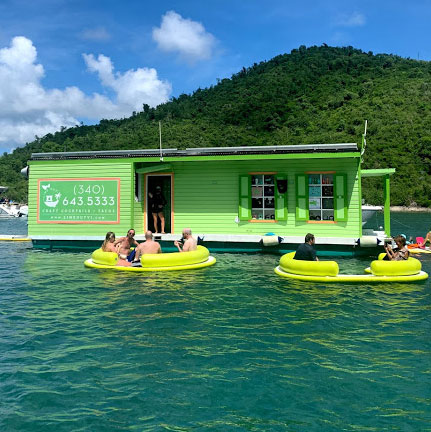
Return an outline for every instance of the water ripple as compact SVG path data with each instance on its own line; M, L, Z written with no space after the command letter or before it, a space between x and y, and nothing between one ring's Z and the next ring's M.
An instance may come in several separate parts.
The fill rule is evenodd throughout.
M32 250L23 244L11 244L0 251L0 431L181 431L202 430L227 431L362 431L431 430L431 298L430 283L405 285L351 285L324 286L280 279L272 272L278 258L270 255L217 254L217 266L181 273L137 274L98 271L84 268L85 253L52 253ZM357 272L367 266L367 260L340 259L342 271ZM424 269L431 272L431 258L423 258Z

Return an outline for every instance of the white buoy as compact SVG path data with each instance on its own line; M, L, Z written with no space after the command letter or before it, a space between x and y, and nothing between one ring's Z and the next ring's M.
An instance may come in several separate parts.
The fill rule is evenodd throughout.
M279 244L279 240L278 236L274 235L270 235L272 236L262 236L262 242L263 246L274 246Z
M382 241L375 236L363 236L357 240L357 242L358 246L363 247L374 247L378 245Z

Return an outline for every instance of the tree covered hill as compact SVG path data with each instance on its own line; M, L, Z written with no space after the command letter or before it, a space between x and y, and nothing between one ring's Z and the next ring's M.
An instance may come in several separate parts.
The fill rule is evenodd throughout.
M391 180L391 204L431 206L431 63L398 57L393 55L366 53L351 47L337 48L325 46L301 47L291 52L243 69L229 79L220 80L216 85L206 89L199 89L190 95L183 95L155 108L143 104L143 111L121 120L103 120L95 126L79 126L44 136L0 158L0 184L10 186L10 197L17 200L26 200L27 183L19 176L19 170L24 167L32 152L158 148L158 121L162 122L163 147L168 148L267 145L287 145L321 143L360 142L364 126L364 120L368 118L367 147L364 157L364 168L381 168L394 167L397 171ZM364 186L363 194L368 203L382 203L381 182L370 178Z

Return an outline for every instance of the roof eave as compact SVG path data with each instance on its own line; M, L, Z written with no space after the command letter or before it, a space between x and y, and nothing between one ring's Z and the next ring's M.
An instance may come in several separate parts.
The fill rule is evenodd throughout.
M31 160L53 160L115 158L129 158L156 157L160 156L173 157L217 156L264 155L270 154L321 153L329 153L358 152L358 147L356 143L342 143L340 144L315 144L299 145L277 146L225 147L187 148L185 150L171 149L163 149L162 152L158 149L126 150L93 151L73 152L32 153Z

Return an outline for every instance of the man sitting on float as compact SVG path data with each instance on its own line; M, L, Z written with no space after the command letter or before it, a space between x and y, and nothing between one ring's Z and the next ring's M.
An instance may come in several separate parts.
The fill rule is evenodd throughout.
M133 260L134 256L134 252L131 253L131 247L133 246L137 247L138 245L137 241L134 239L135 233L135 229L129 229L126 236L120 238L114 242L114 246L118 246L118 252L120 259L129 261L129 262Z
M178 249L179 252L184 252L193 251L197 250L197 243L196 239L192 236L192 232L190 228L185 228L182 232L182 239L179 241L175 241L174 244Z
M145 242L140 243L138 246L135 250L135 254L134 261L138 261L139 263L140 256L144 254L157 254L162 253L161 247L160 244L153 239L153 234L149 229L145 234Z
M295 254L294 258L295 260L318 261L314 245L315 245L315 238L313 234L309 233L305 235L305 243L299 245Z

